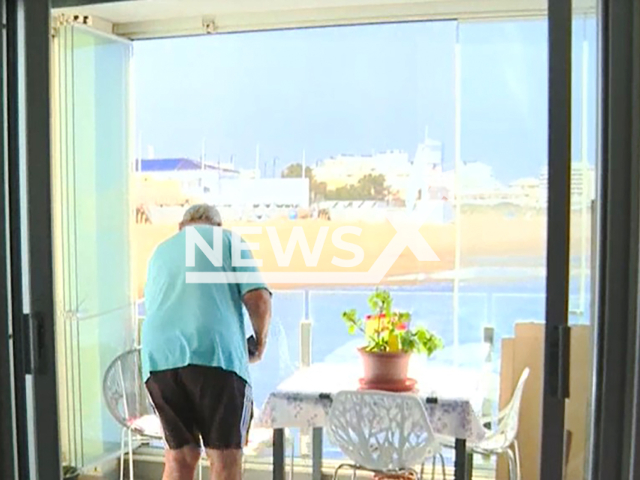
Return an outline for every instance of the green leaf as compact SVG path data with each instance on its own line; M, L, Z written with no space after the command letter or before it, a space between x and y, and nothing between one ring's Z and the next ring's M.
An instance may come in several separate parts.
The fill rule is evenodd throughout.
M393 302L390 291L377 288L368 298L368 304L373 314L378 315L385 313L387 320L387 328L381 331L377 331L370 335L366 335L363 319L359 318L355 309L351 309L342 313L342 317L350 334L355 334L357 330L365 334L366 343L365 350L372 352L384 352L389 351L390 336L394 335L398 336L400 349L408 353L424 353L428 356L443 348L444 344L441 338L423 327L418 327L414 329L397 330L401 324L409 325L412 317L411 313L403 311L394 312L392 308Z

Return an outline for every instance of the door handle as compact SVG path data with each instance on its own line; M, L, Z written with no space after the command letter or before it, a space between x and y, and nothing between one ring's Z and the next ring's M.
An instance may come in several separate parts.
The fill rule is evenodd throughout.
M23 318L24 320L26 337L25 338L25 373L34 375L42 372L43 366L42 360L44 345L44 325L42 317L39 313L34 312L30 314L25 314Z
M547 326L550 330L547 337L548 341L545 347L545 380L547 384L547 390L552 398L561 400L570 398L570 337L571 331L569 325L556 325L554 326Z

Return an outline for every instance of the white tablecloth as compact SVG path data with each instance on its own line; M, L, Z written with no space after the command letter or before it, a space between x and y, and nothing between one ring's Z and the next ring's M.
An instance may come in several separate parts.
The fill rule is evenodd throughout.
M267 399L257 419L259 425L266 428L303 428L324 427L332 401L332 395L341 390L354 390L358 388L358 380L361 376L361 367L356 364L315 364L310 367L301 369L281 384ZM416 394L425 399L428 414L435 433L461 439L474 443L484 439L485 431L474 409L479 407L482 397L482 376L478 374L478 370L463 369L455 367L438 367L416 362L411 365L409 375L418 381Z

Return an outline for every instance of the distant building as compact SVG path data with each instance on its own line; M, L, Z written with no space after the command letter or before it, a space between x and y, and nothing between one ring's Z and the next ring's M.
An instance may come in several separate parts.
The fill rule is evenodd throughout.
M584 203L589 204L595 199L596 187L596 177L594 165L584 165L578 162L573 162L571 166L571 184L570 191L572 207L581 207ZM540 185L539 196L541 204L547 205L548 201L548 190L549 186L548 175L548 167L544 166L541 170L540 177Z
M442 176L444 185L447 191L451 192L451 199L454 203L458 201L465 205L482 205L489 206L507 203L524 206L535 206L539 204L540 180L535 178L523 178L506 185L499 181L494 175L492 166L479 162L468 162L459 164L458 169L453 169L443 172Z
M248 179L256 179L260 178L260 174L259 170L255 169L239 169L239 178Z
M368 174L376 175L381 174L385 176L386 182L392 192L404 191L406 184L411 172L408 153L400 151L390 151L371 155L341 155L320 161L313 170L314 177L317 181L326 183L327 189L331 190L351 184L357 184L358 180Z
M450 198L454 203L458 201L462 204L492 205L514 201L512 193L506 186L496 179L491 166L481 162L469 162L460 164L457 169L453 169L442 172L443 184L450 193Z
M430 138L426 131L425 140L418 145L413 160L406 151L395 150L369 155L341 155L320 161L314 169L314 176L317 181L326 183L327 189L332 190L348 185L357 184L358 180L368 174L376 175L383 174L389 187L391 199L405 200L408 208L413 210L416 201L432 197L436 199L434 192L442 190L442 143Z
M461 163L458 168L446 171L443 176L444 184L450 191L455 192L457 197L468 198L475 196L480 198L484 195L490 194L497 191L505 190L505 186L495 178L492 167L482 162L473 162Z
M443 155L441 142L429 138L428 132L425 132L425 140L418 145L412 164L410 176L406 183L406 189L404 197L406 202L407 210L413 210L418 208L418 202L422 202L421 208L425 208L424 202L431 201L447 201L450 196L450 188L447 187L444 182L442 162Z
M170 180L179 181L185 193L199 193L209 189L219 181L224 178L236 178L240 176L240 171L235 169L231 163L210 163L184 158L163 158L161 159L142 159L138 160L136 172L156 180Z
M540 206L540 179L536 178L528 177L515 180L509 184L509 189L515 201L514 203L527 206Z
M223 208L233 208L237 207L263 209L269 210L274 209L309 208L309 178L262 178L258 179L242 178L222 179L202 196L207 202Z
M183 158L171 158L169 159L143 159L138 161L137 170L139 178L150 179L160 182L170 180L179 184L184 195L189 198L214 204L227 213L226 218L247 218L255 213L260 216L269 216L285 214L291 209L309 208L309 178L277 178L261 179L255 170L242 170L234 168L233 164L221 163L214 164Z

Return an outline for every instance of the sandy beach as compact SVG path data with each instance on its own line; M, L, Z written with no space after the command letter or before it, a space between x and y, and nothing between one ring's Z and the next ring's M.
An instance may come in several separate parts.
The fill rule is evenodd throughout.
M246 241L258 244L260 248L254 252L254 257L263 261L262 271L277 272L344 272L345 269L330 263L334 256L344 259L352 258L353 254L336 247L330 240L334 230L347 224L337 222L317 220L290 220L283 219L261 222L227 223L225 227L250 226L263 226L260 234L243 235ZM506 217L502 214L482 213L463 216L460 226L460 250L461 266L474 266L479 259L502 257L527 257L539 260L539 266L543 267L546 253L546 216ZM422 225L420 232L439 258L438 262L419 262L407 247L388 272L387 277L400 277L413 274L441 272L453 269L456 244L456 228L454 224L442 225ZM143 295L143 287L146 277L146 264L156 245L176 232L178 226L139 224L133 226L134 245L133 260L135 280L139 296ZM306 266L299 246L295 250L289 267L278 266L266 227L274 227L283 249L286 249L293 227L302 227L311 251L322 227L329 227L317 267ZM359 266L346 270L360 272L367 271L397 232L390 223L360 223L348 223L363 230L360 236L345 234L343 240L362 246L365 253L364 260ZM580 252L580 217L576 215L572 224L572 254ZM275 289L301 288L305 285L272 284Z

